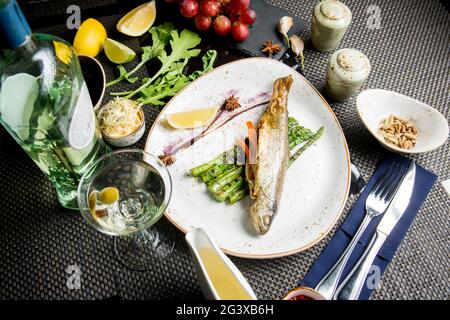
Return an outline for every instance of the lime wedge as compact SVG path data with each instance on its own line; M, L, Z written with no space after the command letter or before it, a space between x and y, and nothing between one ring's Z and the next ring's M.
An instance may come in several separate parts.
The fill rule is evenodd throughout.
M105 42L104 49L105 53L109 60L113 62L113 63L120 64L126 63L131 61L135 58L136 54L133 50L126 46L112 39L107 38Z

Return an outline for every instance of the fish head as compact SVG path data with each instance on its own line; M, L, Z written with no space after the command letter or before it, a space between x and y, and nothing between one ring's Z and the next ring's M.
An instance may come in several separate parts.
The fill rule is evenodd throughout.
M258 233L260 235L264 235L269 231L271 224L273 220L274 212L273 208L272 208L265 206L259 206L256 202L255 205L251 208L250 213L251 222L255 229Z

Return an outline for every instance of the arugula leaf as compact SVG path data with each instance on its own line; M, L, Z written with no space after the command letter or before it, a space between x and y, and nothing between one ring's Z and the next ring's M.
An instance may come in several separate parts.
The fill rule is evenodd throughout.
M141 62L134 68L131 71L127 72L124 66L120 65L117 67L119 72L119 77L116 79L107 83L106 87L119 83L123 80L127 80L128 82L133 83L139 79L136 77L130 77L135 73L147 62L152 59L155 58L164 53L165 46L169 44L171 37L171 32L175 30L175 26L171 23L164 23L164 24L151 28L149 31L152 36L152 45L143 47L142 48Z
M128 82L133 83L135 82L140 78L136 77L131 77L132 73L128 73L123 65L120 65L116 68L118 68L120 74L119 78L126 79Z
M194 80L200 76L212 70L215 62L217 58L217 51L215 50L209 50L203 55L202 60L203 66L203 70L198 70L192 73L189 77L191 81Z
M213 65L217 57L217 52L214 50L209 50L202 58L203 70L197 70L189 76L182 74L191 57L195 57L200 53L200 49L196 48L201 40L197 33L187 30L182 30L180 34L171 23L167 23L150 29L152 37L152 45L142 48L143 51L141 61L137 67L128 73L122 65L118 67L120 75L118 79L120 81L124 79L132 83L138 81L137 77L130 76L149 60L155 58L159 59L161 63L161 67L152 77L144 78L139 88L133 91L112 93L112 95L123 96L130 98L137 94L141 96L136 100L141 104L165 105L164 99L173 96L182 89L189 83L203 74L213 69ZM170 54L166 53L165 46L170 43Z
M187 76L182 73L188 61L188 57L181 62L174 63L169 70L164 76L157 79L155 81L152 85L141 90L142 97L137 100L141 104L164 105L165 103L163 99L174 96L177 93L193 80L206 73L212 70L217 57L217 52L214 50L209 50L202 56L203 70L198 70Z
M197 56L200 52L200 49L194 49L201 41L199 35L186 29L179 34L176 30L172 30L170 33L172 39L170 40L171 52L169 56L165 51L161 51L160 55L158 57L162 64L161 68L157 71L155 75L142 84L141 86L130 93L124 97L129 99L149 86L160 76L170 71L174 63L184 59Z
M151 29L151 30L155 29L161 42L165 44L166 45L168 44L171 38L171 32L177 29L175 27L172 23L168 22L170 23L165 23Z
M149 33L150 32L152 36L152 45L150 46L142 47L143 51L142 59L147 61L153 58L157 57L165 52L164 50L167 44L169 44L171 37L171 32L176 30L174 25L171 23L166 23L150 29Z

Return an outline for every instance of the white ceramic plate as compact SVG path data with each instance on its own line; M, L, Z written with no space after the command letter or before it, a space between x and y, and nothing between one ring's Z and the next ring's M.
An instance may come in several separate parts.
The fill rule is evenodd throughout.
M272 258L286 256L303 251L317 243L329 232L342 213L348 194L350 179L350 161L347 145L341 128L331 108L311 84L299 74L287 66L275 60L263 58L248 58L224 65L198 79L176 95L164 108L155 122L149 134L146 145L146 151L158 155L194 135L193 131L170 129L166 123L164 115L176 112L222 104L231 94L239 95L242 108L258 101L266 100L271 93L274 82L277 78L292 75L295 80L289 96L289 113L303 125L315 131L324 125L325 131L321 139L311 147L289 168L279 211L268 233L259 237L253 230L248 217L248 211L251 201L248 197L233 206L216 202L209 194L204 184L187 175L189 169L210 160L222 152L232 147L237 137L243 138L246 134L245 122L251 120L256 124L264 110L264 106L256 108L237 117L218 130L198 141L192 146L177 153L175 163L169 168L173 181L173 194L166 216L174 225L184 232L196 227L204 228L227 254L248 258Z

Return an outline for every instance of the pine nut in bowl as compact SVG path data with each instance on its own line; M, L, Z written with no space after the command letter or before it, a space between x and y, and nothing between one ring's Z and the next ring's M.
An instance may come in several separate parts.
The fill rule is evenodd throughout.
M118 98L109 102L100 108L97 114L98 124L104 138L110 145L117 147L127 147L137 142L143 135L145 131L145 118L143 110L135 101L122 98Z
M378 89L370 89L360 93L356 100L356 104L359 117L368 130L378 141L383 147L391 151L399 153L412 154L424 153L437 149L445 143L449 135L449 128L447 119L435 109L419 101L401 94L386 90Z

